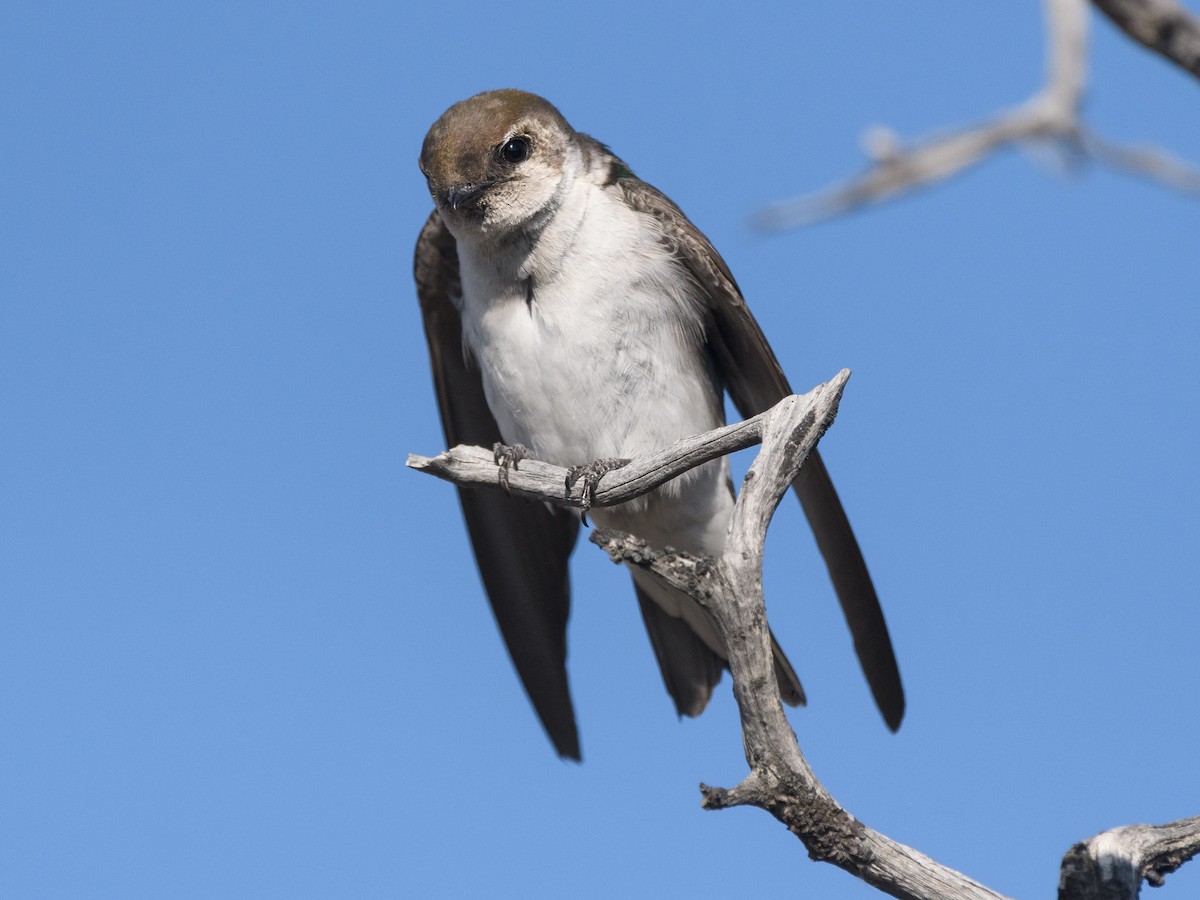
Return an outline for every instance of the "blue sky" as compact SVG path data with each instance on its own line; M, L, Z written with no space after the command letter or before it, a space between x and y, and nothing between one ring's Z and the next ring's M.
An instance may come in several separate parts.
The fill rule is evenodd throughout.
M733 702L725 686L701 720L676 722L623 574L586 543L577 547L569 661L586 762L556 759L514 676L482 596L451 487L403 468L406 455L443 449L410 274L411 246L430 204L415 163L423 133L446 106L484 88L515 86L542 93L677 201L723 252L796 387L806 389L848 366L855 372L823 449L874 573L897 647L910 705L901 733L889 735L873 708L799 509L783 508L768 540L767 593L771 622L808 688L811 708L789 714L817 774L860 819L1010 895L1048 895L1069 844L1112 826L1200 814L1195 691L1200 414L1200 204L1140 180L1084 164L1060 174L1016 152L906 201L786 236L756 235L746 220L763 203L815 189L859 170L862 129L883 122L907 136L980 118L1033 92L1042 73L1038 4L659 5L610 2L600 16L549 4L9 4L0 15L0 457L0 895L8 897L637 897L795 894L829 899L878 896L840 871L809 862L799 843L760 810L700 811L698 782L730 786L746 774ZM1200 161L1200 86L1096 21L1089 121L1109 138L1159 144ZM1169 879L1164 897L1196 894L1200 865Z

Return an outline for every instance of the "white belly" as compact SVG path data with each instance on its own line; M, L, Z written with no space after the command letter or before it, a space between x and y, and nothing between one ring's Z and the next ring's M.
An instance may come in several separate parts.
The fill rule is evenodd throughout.
M543 309L536 298L531 308L522 300L493 305L483 318L484 339L472 347L482 371L487 398L506 440L526 443L540 458L565 466L604 456L633 456L659 449L685 436L714 427L721 421L716 392L702 348L687 345L666 317L638 313L608 299L568 310ZM647 307L647 297L626 295L624 304Z

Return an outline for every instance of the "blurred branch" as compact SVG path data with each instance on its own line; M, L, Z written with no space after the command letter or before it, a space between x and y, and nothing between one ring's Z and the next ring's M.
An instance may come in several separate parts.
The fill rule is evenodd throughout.
M1081 123L1080 108L1085 87L1088 57L1088 9L1086 0L1044 0L1047 23L1047 81L1041 90L1025 103L976 124L925 138L906 146L887 128L876 128L865 134L864 145L874 164L864 173L846 184L765 208L755 216L755 223L766 230L782 230L804 226L950 178L980 163L999 150L1016 146L1050 145L1163 183L1177 190L1200 196L1200 171L1153 148L1125 147L1100 138Z
M1063 859L1060 877L1059 900L1088 900L1093 897L1108 900L1133 900L1138 896L1143 878L1153 887L1162 886L1165 877L1200 852L1200 816L1158 826L1134 825L1112 829L1073 846Z
M1175 0L1092 0L1093 4L1131 38L1179 66L1194 76L1200 79L1200 20L1194 17Z

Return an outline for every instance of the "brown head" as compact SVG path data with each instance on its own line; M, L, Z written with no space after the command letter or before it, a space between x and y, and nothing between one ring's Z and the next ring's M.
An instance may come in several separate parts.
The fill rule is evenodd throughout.
M433 201L453 232L459 224L492 229L520 225L550 202L561 179L566 158L575 133L555 107L541 97L518 90L506 89L481 93L449 107L431 127L423 143L419 165L426 178Z

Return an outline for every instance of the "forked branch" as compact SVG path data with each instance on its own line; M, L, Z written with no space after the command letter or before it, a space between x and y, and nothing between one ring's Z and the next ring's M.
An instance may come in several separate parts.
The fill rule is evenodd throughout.
M744 480L720 559L664 551L628 534L597 530L590 537L617 562L644 568L692 596L710 612L725 642L750 773L733 789L701 785L702 805L709 810L749 804L770 812L803 842L811 858L834 864L888 894L908 900L996 900L1003 896L921 853L871 829L842 808L817 779L803 755L779 701L762 589L763 547L771 517L813 448L833 421L849 373L847 369L803 396L789 396L770 410L751 419L678 442L674 446L603 475L591 505L607 506L633 499L698 464L759 442L763 446ZM1200 820L1190 820L1144 834L1144 826L1116 830L1120 841L1102 835L1072 849L1064 865L1063 885L1083 887L1062 898L1134 898L1142 877L1154 882L1196 853ZM503 479L491 449L458 446L435 457L410 456L408 465L463 486L508 490L521 497L578 509L585 505L577 489L565 495L566 468L525 459ZM1126 850L1138 877L1129 893L1112 893L1068 877L1067 862L1108 861Z

